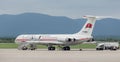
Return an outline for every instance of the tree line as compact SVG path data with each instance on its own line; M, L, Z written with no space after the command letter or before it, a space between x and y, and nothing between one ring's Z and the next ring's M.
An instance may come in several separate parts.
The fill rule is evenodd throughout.
M0 43L14 43L15 39L16 38L0 38Z

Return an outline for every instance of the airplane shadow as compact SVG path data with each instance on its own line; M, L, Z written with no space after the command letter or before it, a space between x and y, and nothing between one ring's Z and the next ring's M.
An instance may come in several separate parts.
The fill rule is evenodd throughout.
M77 49L72 49L69 51L97 51L94 49L81 49L83 50ZM38 49L36 50L34 51L50 51L50 50L44 49ZM66 50L62 50L56 49L58 50L51 50L52 51L64 51Z

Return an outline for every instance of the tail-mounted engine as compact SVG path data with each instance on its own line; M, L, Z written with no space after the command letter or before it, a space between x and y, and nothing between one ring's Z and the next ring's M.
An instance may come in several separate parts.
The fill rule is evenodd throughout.
M59 38L58 41L65 42L75 42L77 40L74 38Z
M74 38L67 38L66 41L69 42L75 42L77 40Z

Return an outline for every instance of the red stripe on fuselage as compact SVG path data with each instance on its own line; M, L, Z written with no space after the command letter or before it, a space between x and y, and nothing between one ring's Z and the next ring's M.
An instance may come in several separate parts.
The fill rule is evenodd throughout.
M19 41L24 42L30 40L28 39L16 39L16 41Z
M40 39L40 41L57 41L57 39Z
M57 39L49 39L45 38L47 39L16 39L16 41L22 41L20 42L31 41L35 40L38 41L57 41Z
M82 38L79 40L89 40L91 38Z

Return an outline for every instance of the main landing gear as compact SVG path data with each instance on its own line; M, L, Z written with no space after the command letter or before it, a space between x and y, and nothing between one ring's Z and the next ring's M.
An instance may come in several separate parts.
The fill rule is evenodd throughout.
M29 49L25 46L24 46L20 49L25 50Z
M37 49L36 46L37 45L31 44L29 45L21 45L17 48L20 50L33 50Z
M62 48L62 50L69 51L70 49L70 47L68 46L66 46Z
M48 50L55 50L55 47L50 46L49 48L48 46Z
M70 49L70 47L69 46L65 46L65 47L60 48L65 51L69 51ZM55 47L51 46L47 48L49 49L47 50L55 50Z

